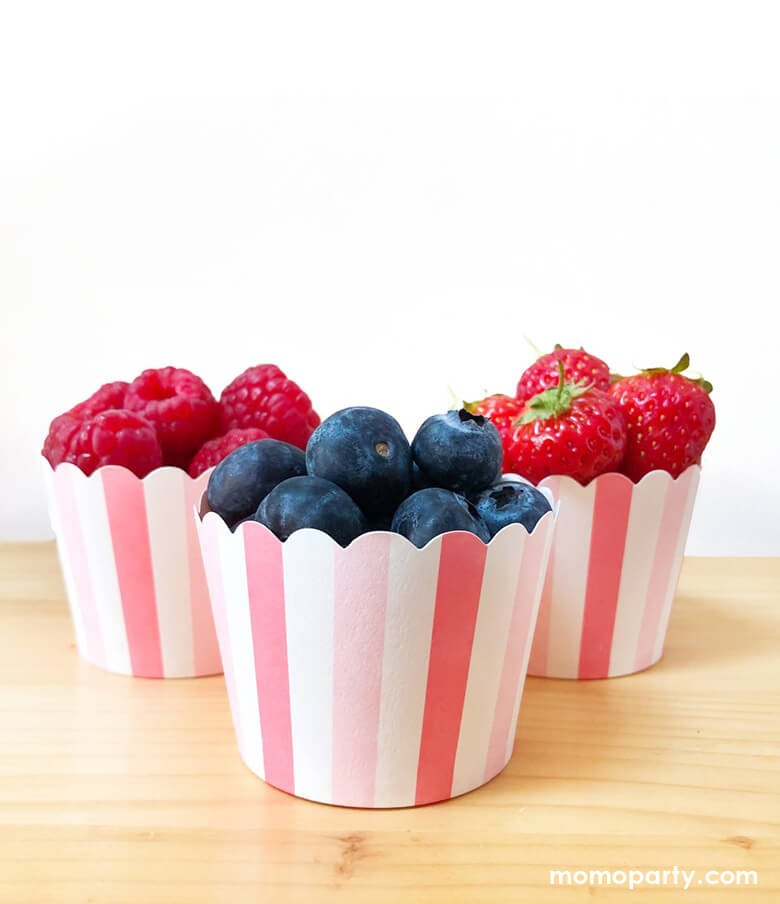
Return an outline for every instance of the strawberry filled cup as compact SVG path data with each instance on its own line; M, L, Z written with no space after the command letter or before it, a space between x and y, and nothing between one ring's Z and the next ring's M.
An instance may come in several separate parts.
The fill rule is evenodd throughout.
M686 354L673 369L653 368L629 378L609 378L608 365L583 350L557 348L534 363L520 379L517 397L493 395L470 407L492 418L503 438L505 468L531 483L551 491L561 506L529 664L531 676L590 679L629 674L649 667L661 658L700 474L700 456L714 428L715 416L707 382L683 376L689 358Z

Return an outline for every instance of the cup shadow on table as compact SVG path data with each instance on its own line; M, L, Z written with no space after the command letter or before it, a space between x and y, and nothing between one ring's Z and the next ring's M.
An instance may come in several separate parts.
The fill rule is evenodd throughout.
M680 672L698 671L702 668L764 658L767 654L774 657L780 642L780 636L775 627L756 618L755 610L742 608L738 599L702 599L698 597L695 602L684 594L678 594L673 607L663 655L653 669Z
M755 611L740 609L739 600L722 598L692 599L682 592L675 601L663 656L656 664L641 672L612 678L589 680L526 678L513 758L506 771L504 781L518 780L531 781L551 767L554 772L560 755L560 735L562 723L568 736L589 739L600 745L620 744L621 735L632 735L636 730L635 713L622 691L630 688L640 693L652 676L681 675L726 666L732 668L740 663L776 656L780 638L767 624L756 618ZM549 719L555 719L557 726L547 725ZM493 781L502 782L501 775ZM654 691L657 700L658 687Z

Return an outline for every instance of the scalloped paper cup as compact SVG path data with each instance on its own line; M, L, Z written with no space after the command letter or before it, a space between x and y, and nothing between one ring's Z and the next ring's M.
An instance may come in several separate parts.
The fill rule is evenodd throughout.
M53 468L43 459L51 521L55 533L79 654L92 664L116 673L149 678L195 677L222 673L222 669L192 511L204 492L209 472L194 479L178 468L159 467L142 480L124 467L105 466L88 476L68 462Z
M551 491L560 502L561 508L547 572L528 671L531 676L590 679L627 675L647 668L661 659L673 599L675 594L701 469L694 464L676 479L664 471L651 471L636 484L620 473L604 473L584 487L569 477L551 476L539 485Z
M345 549L319 530L300 530L283 543L259 523L247 522L231 533L218 514L205 511L196 516L239 751L248 768L271 785L297 796L331 804L365 807L397 807L427 804L465 793L489 781L505 767L512 752L519 706L554 525L553 513L546 514L530 535L520 524L507 527L487 545L469 533L455 532L438 537L421 550L396 533L378 532L362 535Z

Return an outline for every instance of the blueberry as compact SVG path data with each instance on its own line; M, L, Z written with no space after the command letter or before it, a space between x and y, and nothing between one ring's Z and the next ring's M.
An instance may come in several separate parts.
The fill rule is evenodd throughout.
M334 483L317 477L307 476L297 476L283 481L262 500L254 519L269 528L283 542L295 531L305 528L318 529L328 534L342 546L346 546L356 537L365 531L366 523L363 514L348 494Z
M431 484L427 479L416 462L412 460L412 474L410 492L416 492L422 489L430 488Z
M501 439L498 431L488 418L473 414L465 409L430 416L420 427L412 443L413 458L430 484L463 493L477 492L491 485L500 477L503 457Z
M393 512L409 491L411 476L411 454L409 444L398 422L385 412L369 407L351 407L336 412L320 424L309 439L306 450L306 466L309 474L334 482L347 492L368 516Z
M393 513L373 516L367 520L366 527L366 532L381 531L390 531L391 528Z
M207 489L207 498L210 508L217 513L232 527L240 520L253 515L263 498L278 484L285 479L306 473L304 452L285 442L269 439L261 439L239 447L219 463L211 474Z
M551 511L551 507L546 497L532 485L514 481L502 480L482 492L473 499L475 508L487 526L492 537L505 526L512 523L521 523L530 532L545 513Z
M474 534L485 542L489 542L490 534L487 527L481 519L473 505L463 497L449 490L438 488L427 488L412 494L399 506L392 520L392 531L403 535L419 548L424 547L432 538L449 531L466 531Z

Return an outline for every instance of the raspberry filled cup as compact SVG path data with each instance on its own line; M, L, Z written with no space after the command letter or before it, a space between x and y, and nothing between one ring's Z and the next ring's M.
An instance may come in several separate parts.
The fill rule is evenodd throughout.
M54 530L79 653L85 660L103 669L135 677L156 678L199 677L223 672L210 607L206 582L192 519L192 508L205 490L208 472L194 479L181 469L168 466L156 468L140 479L129 468L117 465L101 465L88 476L73 463L63 462L54 467L43 461L51 524Z
M272 378L265 397L253 395L254 405L241 429L223 430L223 408L202 379L187 369L171 367L146 369L130 383L118 381L101 386L93 395L53 420L42 449L51 520L55 532L79 653L88 661L108 670L140 677L195 677L220 673L222 668L192 512L199 502L214 466L233 450L269 435L257 422L264 419L271 429L284 429L297 422L309 398L271 364L260 369ZM307 423L317 419L309 406ZM297 436L305 443L305 435L299 426Z

